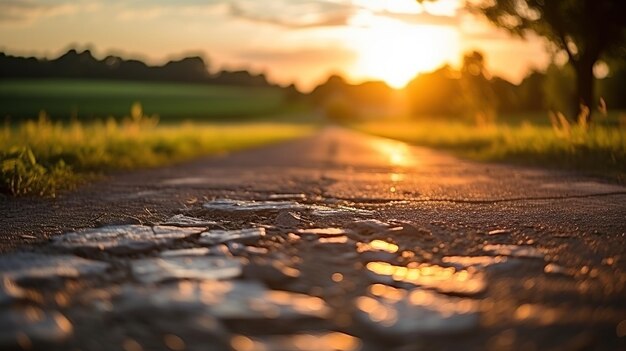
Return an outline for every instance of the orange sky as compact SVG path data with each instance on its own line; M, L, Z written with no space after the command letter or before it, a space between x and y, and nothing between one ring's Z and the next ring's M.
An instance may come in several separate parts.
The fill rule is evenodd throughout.
M435 69L446 62L458 67L463 51L479 49L486 53L487 61L492 72L518 82L530 67L544 68L549 59L543 43L537 39L526 41L512 38L465 12L462 7L462 0L441 0L423 5L412 0L125 0L15 0L0 3L0 49L13 54L31 54L54 57L73 45L84 47L89 44L100 57L110 53L139 58L158 65L168 59L194 53L210 59L212 71L223 68L247 68L265 72L271 79L280 83L296 82L301 89L308 90L325 79L329 73L340 73L354 82L370 79L381 79L396 87L401 87L418 73Z

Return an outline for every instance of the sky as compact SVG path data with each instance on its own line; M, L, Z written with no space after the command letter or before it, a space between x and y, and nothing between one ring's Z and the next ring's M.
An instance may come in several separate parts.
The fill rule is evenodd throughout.
M402 87L418 73L432 71L446 62L458 68L464 52L477 49L485 53L490 72L518 83L530 68L544 68L550 60L545 43L538 38L516 39L464 10L462 0L441 0L420 4L414 0L0 0L0 50L12 54L54 58L71 47L90 48L98 58L112 53L128 58L139 58L151 64L163 64L169 60L190 55L200 55L208 61L211 71L243 68L265 73L272 81L282 84L296 83L299 88L306 91L326 80L329 74L340 74L355 83L367 80L383 80L395 87Z

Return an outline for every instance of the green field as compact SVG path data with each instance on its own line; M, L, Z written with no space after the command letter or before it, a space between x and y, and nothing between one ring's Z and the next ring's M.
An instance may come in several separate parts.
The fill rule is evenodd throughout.
M162 120L171 121L184 119L203 120L227 119L235 117L254 117L279 113L287 108L284 97L284 93L280 88L253 87L217 86L195 84L184 84L153 82L135 82L88 80L9 80L0 82L0 116L16 121L31 118L44 109L54 120L68 120L74 117L84 121L111 116L120 117L127 115L131 105L136 102L141 103L147 115L158 114Z
M603 177L626 184L626 115L618 111L610 113L608 117L600 118L589 128L583 128L574 124L553 126L546 113L503 117L496 124L479 127L467 121L460 120L425 118L401 119L391 119L354 123L352 128L372 134L404 141L414 144L446 150L466 158L482 161L495 161L551 168L574 170Z
M135 108L130 118L119 121L111 119L86 123L74 121L70 123L52 122L43 116L38 120L0 127L0 194L17 195L55 195L58 190L72 188L83 182L117 170L125 170L166 165L206 155L218 154L280 141L302 136L315 130L312 125L304 123L269 122L209 123L188 122L176 124L158 125L156 120L142 115L140 108Z

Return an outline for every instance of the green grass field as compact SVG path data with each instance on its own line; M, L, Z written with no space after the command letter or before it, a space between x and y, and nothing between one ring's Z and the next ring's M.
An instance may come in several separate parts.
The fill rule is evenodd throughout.
M553 127L545 113L540 116L536 114L500 118L500 122L480 128L470 122L459 120L418 118L412 119L372 121L352 124L354 128L372 134L404 141L414 144L446 150L466 158L483 161L496 161L552 168L575 170L588 174L605 177L626 184L626 125L620 125L620 119L626 119L623 113L613 112L606 118L600 119L588 129L581 128L575 125Z
M111 171L126 170L166 165L205 155L217 154L284 140L301 136L314 131L314 126L304 123L271 122L207 123L188 122L178 124L158 125L155 120L142 115L140 109L136 108L130 117L120 122L113 119L86 123L76 122L68 123L52 122L43 116L37 121L29 121L14 125L6 125L0 129L0 193L12 195L55 195L59 190L71 188L85 181L96 178Z
M67 120L77 116L82 122L96 118L121 117L126 114L133 103L138 102L142 104L147 115L158 114L163 121L175 121L184 119L203 120L223 120L235 117L244 117L255 118L259 116L279 113L287 108L283 91L277 88L260 88L153 82L132 82L89 80L9 80L0 82L0 117L10 116L12 122L35 117L43 109L55 120Z

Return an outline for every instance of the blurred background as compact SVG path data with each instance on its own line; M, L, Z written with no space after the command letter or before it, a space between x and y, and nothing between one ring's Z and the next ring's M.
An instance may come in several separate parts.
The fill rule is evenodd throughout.
M481 1L477 0L183 0L179 1L17 0L0 2L0 112L4 122L0 142L2 166L2 194L50 194L112 170L154 166L305 135L329 122L422 145L444 148L465 157L580 170L623 182L626 169L626 101L623 88L626 84L626 6L623 1L560 0L547 2L534 0Z

